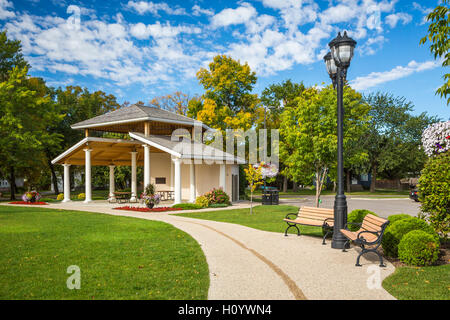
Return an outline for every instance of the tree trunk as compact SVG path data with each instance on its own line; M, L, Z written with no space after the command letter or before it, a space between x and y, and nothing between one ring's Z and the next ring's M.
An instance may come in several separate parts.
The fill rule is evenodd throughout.
M396 179L397 185L397 189L400 193L402 191L402 187L400 179L398 179L400 178Z
M288 184L287 178L285 175L283 178L283 185L282 190L283 192L287 192Z
M371 182L370 187L370 192L375 192L376 183L377 169L377 165L373 163L372 168Z
M250 214L252 214L252 202L253 196L253 192L251 189L250 202L251 202L250 206L251 204L250 209Z
M15 195L16 190L15 175L14 167L12 166L10 166L10 200L16 200Z
M321 188L320 183L320 178L318 170L316 173L316 189L315 202L315 206L318 207L319 207L319 201Z
M350 193L351 191L351 172L350 170L346 170L346 184L347 193Z
M336 181L333 181L333 193L337 192L336 191L336 187L337 187Z
M298 190L298 185L294 180L293 185L293 192L297 192Z
M58 182L54 166L51 161L50 158L47 157L48 161L48 164L51 171L53 185L55 193L55 195L59 195ZM69 177L65 177L63 178L67 178Z

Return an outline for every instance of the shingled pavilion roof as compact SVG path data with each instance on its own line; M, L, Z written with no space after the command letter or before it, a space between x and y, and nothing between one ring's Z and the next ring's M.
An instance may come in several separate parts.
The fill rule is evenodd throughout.
M167 123L194 126L195 124L200 125L206 129L210 128L201 122L194 119L159 108L140 105L132 105L130 106L121 108L77 123L71 126L72 129L83 129L99 127L107 125L119 124L143 121L165 122Z

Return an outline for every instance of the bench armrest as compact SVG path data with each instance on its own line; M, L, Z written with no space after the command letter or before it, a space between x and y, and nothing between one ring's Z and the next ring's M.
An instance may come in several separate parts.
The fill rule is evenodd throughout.
M285 219L295 220L297 218L298 214L299 213L290 213L286 215ZM293 219L289 216L294 216L295 218Z
M334 221L334 218L326 218L323 223L323 225L329 226L328 225L328 223L326 222L330 221Z
M379 243L381 233L380 232L376 232L364 230L358 233L357 238L356 240L365 244L369 245L376 244L378 241ZM368 242L367 240L360 236L364 233L367 233L372 234L376 236L377 236L377 238L376 240L372 242Z

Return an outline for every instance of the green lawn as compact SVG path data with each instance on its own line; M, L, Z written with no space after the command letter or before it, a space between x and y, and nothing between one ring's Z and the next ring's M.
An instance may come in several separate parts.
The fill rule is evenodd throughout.
M450 265L443 265L439 266L419 267L398 267L394 273L383 281L383 287L390 293L398 299L405 300L450 300Z
M181 213L176 215L187 217L224 222L234 223L261 230L267 231L284 233L286 229L287 225L283 220L288 213L298 213L298 207L284 205L272 206L263 206L259 205L253 208L253 214L250 214L250 209L221 210L219 211L203 212ZM322 236L322 229L318 227L303 226L299 226L302 234L316 236ZM291 228L288 233L296 233L296 228Z
M209 286L209 272L205 257L198 243L187 234L165 223L125 217L118 217L94 213L36 208L0 206L0 299L206 299ZM81 290L70 290L65 286L68 277L67 268L72 265L78 265L81 270Z

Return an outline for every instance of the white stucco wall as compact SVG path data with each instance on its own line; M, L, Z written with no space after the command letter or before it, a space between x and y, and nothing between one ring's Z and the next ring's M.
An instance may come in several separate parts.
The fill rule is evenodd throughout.
M156 191L169 190L174 190L173 165L170 154L164 153L152 153L150 156L151 183L155 185ZM220 184L220 164L207 164L195 164L196 196L197 197L209 191L214 188L219 188ZM182 163L181 168L182 200L184 201L188 201L190 197L190 164ZM226 164L226 188L225 192L229 195L231 200L232 192L232 174L239 174L238 165L230 164ZM158 177L162 177L166 178L166 184L156 184L154 179Z

